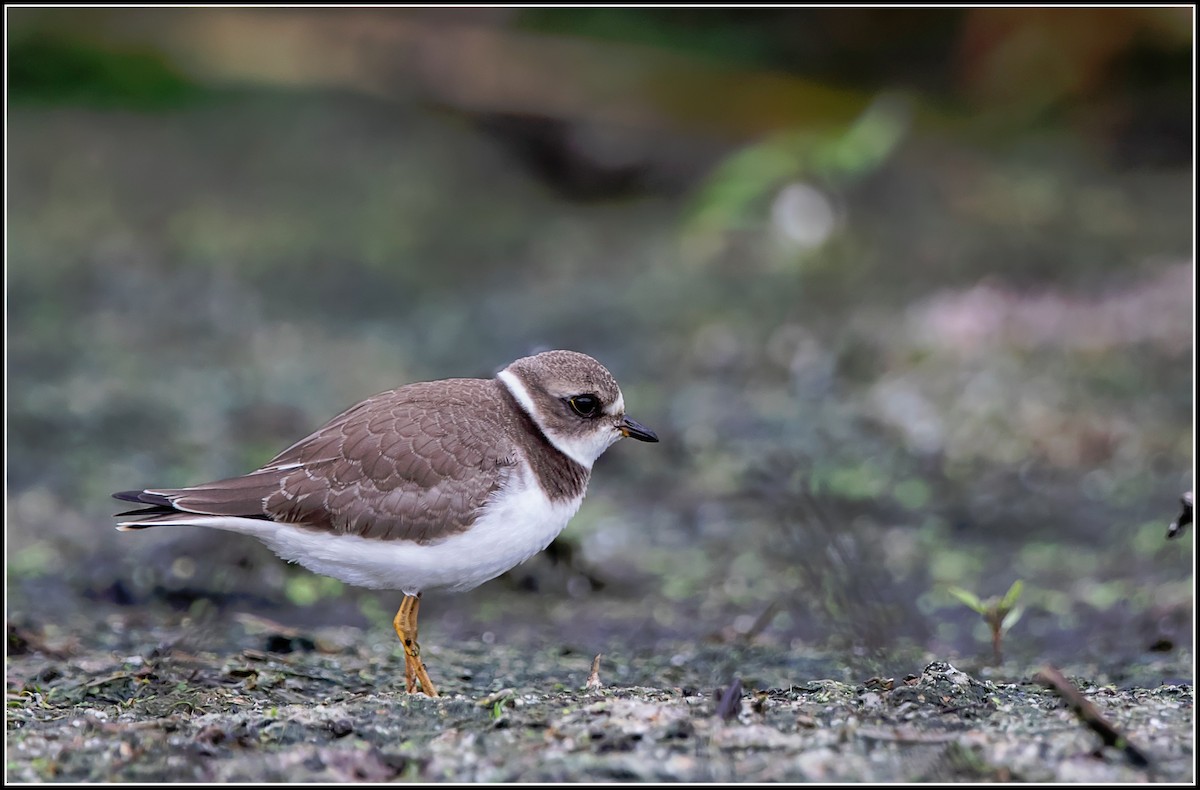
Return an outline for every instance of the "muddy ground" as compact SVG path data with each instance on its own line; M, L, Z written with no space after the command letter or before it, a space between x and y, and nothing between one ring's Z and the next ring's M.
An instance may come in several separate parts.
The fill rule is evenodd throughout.
M1112 674L1093 666L1064 667L1064 672L1143 757L1106 745L1058 697L1015 662L992 669L968 659L959 668L930 656L894 662L886 674L851 678L845 656L803 653L777 644L661 643L653 650L615 647L599 661L598 683L588 683L593 657L561 644L425 643L426 662L443 695L435 700L403 691L403 655L388 633L347 627L297 631L251 616L212 622L198 634L190 624L148 625L144 614L102 618L103 629L84 640L48 638L36 629L9 625L7 779L14 782L501 781L1038 781L1085 782L1194 781L1194 718L1190 660L1178 654L1124 667ZM196 648L211 633L217 649Z

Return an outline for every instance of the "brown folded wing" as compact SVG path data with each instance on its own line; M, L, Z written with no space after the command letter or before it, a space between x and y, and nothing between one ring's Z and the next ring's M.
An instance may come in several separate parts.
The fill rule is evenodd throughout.
M516 461L516 450L508 435L497 381L459 379L410 385L372 397L352 408L248 475L182 489L150 489L145 493L164 496L179 510L201 514L266 518L323 530L378 539L428 541L467 529L489 497L502 485Z

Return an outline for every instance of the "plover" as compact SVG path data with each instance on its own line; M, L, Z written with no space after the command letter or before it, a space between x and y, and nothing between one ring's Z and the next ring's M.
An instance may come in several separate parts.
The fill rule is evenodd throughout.
M153 488L115 493L113 497L146 507L121 513L120 531L172 525L208 527L256 536L282 558L351 585L400 591L405 595L392 624L405 649L406 690L438 696L419 654L417 619L422 592L433 589L468 590L490 580L546 548L580 507L594 461L621 436L656 443L657 434L625 415L624 398L614 377L596 360L582 353L558 350L517 359L491 380L462 378L411 384L373 396L355 405L249 474L184 488Z

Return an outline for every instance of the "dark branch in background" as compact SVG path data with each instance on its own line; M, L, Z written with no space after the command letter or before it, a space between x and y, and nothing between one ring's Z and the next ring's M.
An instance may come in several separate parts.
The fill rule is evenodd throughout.
M1193 492L1189 491L1184 494L1181 498L1182 509L1180 514L1169 526L1167 534L1168 539L1175 538L1182 534L1185 527L1192 523L1193 517Z
M1101 737L1105 745L1120 749L1124 752L1131 763L1139 767L1149 767L1150 760L1139 750L1111 723L1100 712L1074 685L1064 677L1058 669L1050 665L1046 665L1039 670L1034 679L1055 691L1069 706L1082 722Z

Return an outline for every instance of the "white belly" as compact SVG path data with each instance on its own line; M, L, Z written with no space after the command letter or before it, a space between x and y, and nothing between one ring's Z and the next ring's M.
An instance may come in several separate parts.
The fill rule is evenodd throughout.
M422 544L401 540L377 540L348 535L339 535L257 519L195 516L181 518L178 523L204 526L255 535L282 558L352 585L376 589L396 589L410 595L437 588L459 591L471 589L507 571L547 547L577 511L584 497L564 502L552 502L527 476L502 491L488 506L483 517L465 531L432 543Z

